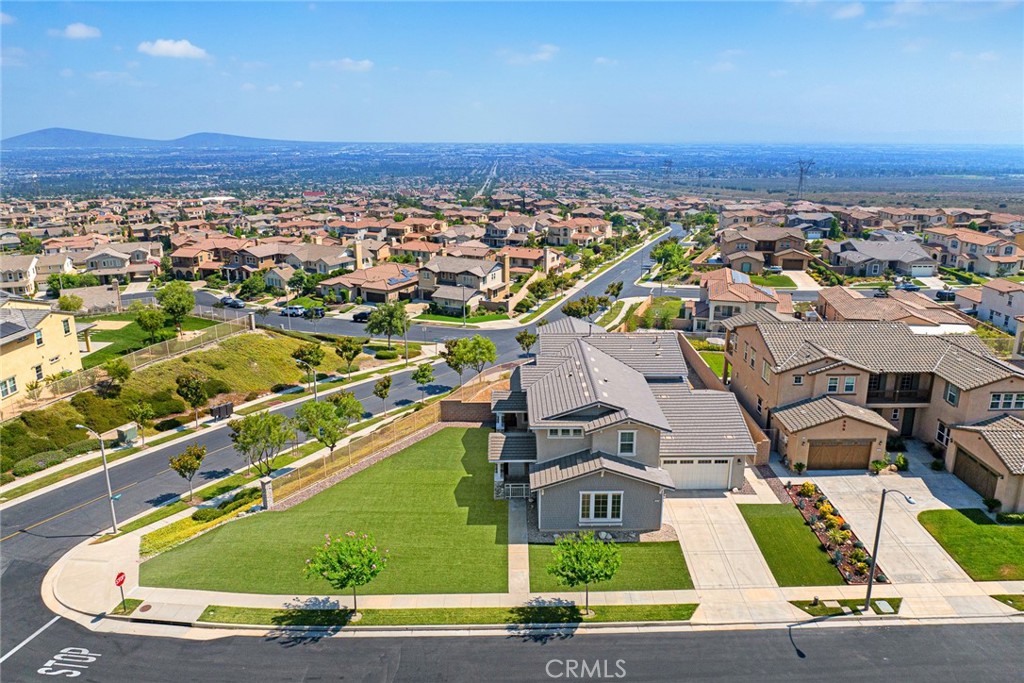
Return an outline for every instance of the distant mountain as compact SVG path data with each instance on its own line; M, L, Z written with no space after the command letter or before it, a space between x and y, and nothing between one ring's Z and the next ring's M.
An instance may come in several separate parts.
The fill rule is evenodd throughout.
M268 147L286 145L291 146L308 145L321 143L283 141L205 132L197 133L172 140L156 140L112 135L62 128L49 128L7 138L0 141L0 147L7 150L48 148L53 149L84 149L154 148L161 147L196 149L217 147L246 148Z

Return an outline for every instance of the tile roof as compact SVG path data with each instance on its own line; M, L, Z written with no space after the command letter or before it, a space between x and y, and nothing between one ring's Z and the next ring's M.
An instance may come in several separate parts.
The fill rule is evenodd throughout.
M11 305L0 307L0 343L9 343L24 338L33 334L36 327L52 312L48 309L34 308L18 308Z
M575 318L567 316L549 322L548 324L540 327L539 333L542 338L546 335L557 334L585 334L597 332L606 332L606 329L595 323L591 323Z
M839 286L823 288L818 293L819 304L826 303L834 309L843 320L875 321L902 321L911 324L928 324L935 325L950 324L969 325L968 321L955 310L939 304L923 294L892 289L885 298L868 297L859 292Z
M686 363L678 343L677 334L672 332L658 333L596 333L585 336L588 344L600 350L649 378L685 378L687 373ZM538 355L556 354L575 339L577 335L543 333L549 325L541 328Z
M531 432L491 432L488 437L488 461L492 463L501 462L535 462L537 457L536 442L536 435Z
M790 404L778 408L772 412L772 417L790 432L795 432L829 423L838 419L849 418L895 432L895 427L876 412L829 396L823 396Z
M491 396L491 402L492 412L527 412L526 393L520 390L515 391L492 391Z
M692 390L687 383L657 383L650 385L656 400L669 421L671 433L661 435L660 452L661 457L693 455L698 456L733 455L752 456L756 454L756 450L734 394L729 392L706 390Z
M667 471L659 468L651 468L637 461L604 453L583 451L535 464L530 466L530 488L536 490L563 483L596 472L605 471L641 481L663 488L674 490L673 481Z
M481 277L495 270L501 270L501 265L495 262L474 259L444 256L435 256L423 268L434 272L457 273L468 272Z
M969 425L955 425L956 429L979 433L1008 468L1011 474L1019 475L1024 473L1024 421L1007 413Z

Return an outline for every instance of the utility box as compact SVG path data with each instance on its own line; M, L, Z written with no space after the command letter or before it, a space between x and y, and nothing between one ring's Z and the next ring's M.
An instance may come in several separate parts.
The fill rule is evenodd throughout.
M136 423L129 423L116 428L117 438L117 445L129 446L133 444L138 437L138 431Z
M229 417L233 414L233 403L229 402L210 407L210 413L212 418L216 420L225 419Z

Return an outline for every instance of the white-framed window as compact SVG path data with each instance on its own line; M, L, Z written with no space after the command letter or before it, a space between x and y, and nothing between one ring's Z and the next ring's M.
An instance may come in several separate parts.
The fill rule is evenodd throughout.
M17 392L18 391L17 386L16 378L14 376L1 380L0 381L0 396L5 398Z
M753 369L756 365L757 354L756 349L751 348L750 363L750 367Z
M849 376L844 378L843 389L843 393L855 393L856 389L856 377Z
M900 416L900 409L894 407L891 411L891 420L894 421L898 420Z
M636 456L637 443L637 432L634 430L623 430L618 432L618 455L623 456Z
M71 333L70 321L66 318L62 321L63 327L63 332L66 336Z
M763 360L762 363L762 369L761 376L764 382L768 383L770 382L771 370L770 366L768 362Z
M579 520L580 524L611 523L622 523L622 491L607 492L585 491L580 493L580 499Z
M959 401L960 391L958 387L949 382L946 382L944 398L947 403L953 406L957 406Z
M37 330L34 334L35 344L37 347L42 346L44 342L43 340L43 336L42 332Z
M839 387L839 377L829 377L827 381L827 393L838 393Z
M36 365L33 369L36 381L41 380L44 378L43 369L42 365Z
M763 401L762 397L758 396L756 403L756 411L758 415L761 415L763 411Z
M548 438L582 438L582 428L553 428L548 430Z
M948 445L950 438L950 431L947 425L941 421L938 421L936 437L937 442L944 446Z
M803 386L804 380L804 375L793 375L793 386L800 387L798 386Z
M749 345L748 342L744 341L744 347L743 358L745 362L748 360L749 349Z
M1024 410L1024 393L992 393L990 396L990 410Z

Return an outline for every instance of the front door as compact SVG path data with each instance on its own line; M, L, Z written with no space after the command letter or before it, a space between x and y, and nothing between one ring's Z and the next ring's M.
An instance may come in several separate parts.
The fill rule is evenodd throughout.
M749 273L751 270L751 264L748 262L743 262L741 265L741 271L745 273Z
M903 411L900 433L901 436L906 437L912 436L916 414L916 408L904 408Z

